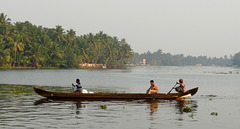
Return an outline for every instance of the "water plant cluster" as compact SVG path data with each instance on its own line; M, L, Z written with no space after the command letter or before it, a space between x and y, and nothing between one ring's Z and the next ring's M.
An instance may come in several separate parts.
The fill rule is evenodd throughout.
M186 112L187 113L195 111L194 110L194 109L190 107L184 107L183 109L182 107L180 111L181 113Z
M107 109L107 105L99 105L99 108L106 110Z
M217 95L207 95L207 97L217 97Z
M210 116L211 115L216 116L219 114L216 112L211 112Z

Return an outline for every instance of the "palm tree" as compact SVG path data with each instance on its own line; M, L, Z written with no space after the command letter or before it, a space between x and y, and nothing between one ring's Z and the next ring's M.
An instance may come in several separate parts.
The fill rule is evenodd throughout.
M62 26L57 25L54 33L54 36L55 40L54 38L55 42L61 43L62 45L62 42L66 41L64 36L64 32L65 33L63 28L62 27Z
M17 22L15 23L14 32L19 34L21 36L22 40L22 42L26 42L24 43L29 42L30 42L29 35L27 32L28 32L28 29L25 23L19 22Z
M29 50L25 52L27 56L28 56L30 61L32 62L31 66L34 67L39 68L43 65L40 64L44 64L44 63L46 60L43 56L42 54L43 48L40 44L34 42L29 45L30 49Z
M48 65L52 65L54 67L58 67L63 64L63 54L58 45L59 44L57 44L53 42L51 42L50 46L49 44L49 48L48 52L49 58L47 62Z
M5 65L7 65L9 63L10 57L10 50L4 47L6 46L5 42L1 39L0 40L0 66Z
M14 25L13 36L12 34L13 38L13 41L11 43L13 44L12 47L14 50L14 58L13 62L12 67L15 67L16 61L18 62L18 66L20 66L21 62L27 62L22 59L24 56L24 53L19 53L18 52L18 51L23 52L24 50L24 48L30 41L28 33L27 34L28 30L26 24L21 22L16 22ZM18 54L18 58L17 56L17 52ZM27 59L27 58L23 58L25 59Z
M67 33L66 38L68 45L73 43L76 37L76 32L72 29L68 30L67 29Z
M20 51L24 51L24 45L22 41L23 41L21 35L19 34L14 34L14 42L10 42L13 44L13 47L12 47L15 54L14 53L14 58L13 62L12 67L15 67L16 57L17 59L17 55L18 49Z
M0 16L0 34L4 35L6 32L5 32L8 24L10 24L11 19L6 17L8 16L3 14L5 13L1 13Z
M13 41L11 35L10 37L11 31L11 29L10 31L11 28L11 24L10 23L11 19L6 17L8 16L3 14L5 13L1 13L0 18L0 35L2 35L0 38L9 42Z

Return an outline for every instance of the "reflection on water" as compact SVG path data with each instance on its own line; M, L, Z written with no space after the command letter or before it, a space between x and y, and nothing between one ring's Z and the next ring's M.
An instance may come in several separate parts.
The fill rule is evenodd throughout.
M192 114L188 116L192 116L190 117L193 118L193 113L197 113L197 109L198 105L197 106L197 101L189 99L184 99L186 100L149 100L145 101L149 104L150 114L150 116L152 116L156 114L158 114L159 107L159 103L164 104L169 104L169 105L173 104L175 105L176 113L177 115L178 113L180 118L178 118L179 121L183 121L185 119L181 118L182 115L180 114L184 114L183 109L187 107L193 110L191 112ZM153 121L153 118L152 119Z
M150 115L157 114L158 110L158 102L159 104L158 100L151 100L146 102L149 104L150 114Z
M197 106L197 101L195 101L190 99L186 99L184 100L177 100L177 102L176 106L177 112L175 113L179 114L179 116L178 120L180 121L184 121L185 119L183 118L186 118L182 115L185 113L188 113L189 114L188 116L193 119L194 119L194 113L197 113L197 109L198 105ZM191 110L193 111L188 112L184 112L184 108L186 108Z
M159 104L171 107L173 105L174 105L176 113L177 114L179 114L178 118L175 118L180 121L182 121L185 119L181 118L182 117L184 113L182 110L183 108L188 107L194 109L194 113L196 113L198 105L197 106L197 101L191 100L192 99L180 100L136 100L98 100L100 99L94 100L87 100L63 99L51 100L53 99L42 98L44 99L40 99L34 102L34 105L40 105L46 103L54 103L63 104L66 102L70 102L75 105L74 111L75 109L76 111L76 115L78 115L76 118L83 118L80 116L81 114L81 110L89 106L91 106L91 103L99 102L99 103L107 101L107 102L111 103L115 103L116 101L119 103L124 103L126 102L136 104L135 106L139 105L137 104L142 104L144 107L144 104L147 104L148 106L150 118L150 120L154 121L155 120L159 118L154 116L158 116L158 110L162 110L161 109L161 108L159 109ZM174 109L173 110L174 112Z
M183 108L188 107L192 109L194 110L192 111L197 111L197 106L198 108L197 101L189 99L184 99L186 100L177 100L176 103L177 101L176 108L177 108L179 112L177 113L184 113L182 110Z
M77 101L76 104L76 114L79 115L81 113L80 110L82 107L82 105L81 101Z

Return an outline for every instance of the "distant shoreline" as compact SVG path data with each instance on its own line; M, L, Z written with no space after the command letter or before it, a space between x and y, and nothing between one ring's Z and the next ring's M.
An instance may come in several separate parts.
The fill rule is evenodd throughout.
M127 67L128 67L130 66L118 67L86 67L72 68L65 68L51 67L42 67L38 68L34 67L12 67L6 66L2 66L1 65L0 70L21 70L36 69L123 69Z
M2 66L1 68L0 66L0 70L4 70L17 69L60 69L56 67L45 67L41 68L31 67L12 67L6 66Z
M37 69L41 70L48 69L66 69L67 68L65 68L51 67L42 67L38 68L34 67L12 67L6 66L2 66L1 65L0 70L22 70ZM133 67L144 66L144 65L133 65L135 66L129 65L125 65L127 66L117 67L86 67L72 68L68 68L67 69L70 69L68 70L75 69L126 69L128 67ZM235 68L237 67L231 66L214 66L217 67L230 67ZM193 67L209 67L207 66L203 66L193 65L195 66L190 66ZM177 66L180 67L191 67L189 66ZM144 67L150 66L152 65L145 65L146 66Z

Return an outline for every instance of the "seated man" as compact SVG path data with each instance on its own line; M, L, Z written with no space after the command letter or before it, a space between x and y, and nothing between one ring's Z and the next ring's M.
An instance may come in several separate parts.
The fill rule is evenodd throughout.
M174 89L176 90L176 91L180 93L182 93L186 92L186 85L183 81L183 79L179 79L179 82L175 83L180 85Z
M158 93L158 89L159 90L157 85L153 83L155 82L152 80L150 82L151 85L149 89L147 90L146 94L151 94Z
M77 83L75 86L72 82L72 86L77 87L76 91L74 92L77 93L82 93L82 87L79 79L76 79L76 83Z

